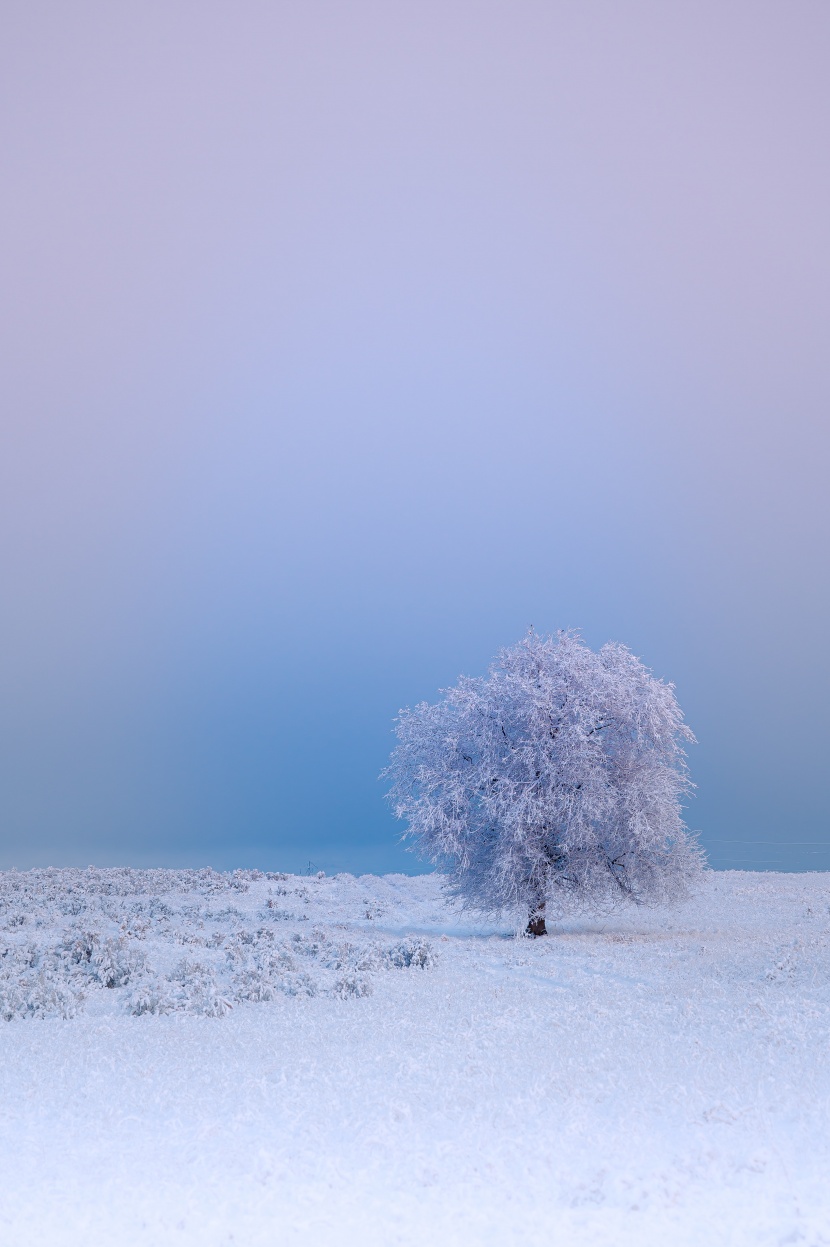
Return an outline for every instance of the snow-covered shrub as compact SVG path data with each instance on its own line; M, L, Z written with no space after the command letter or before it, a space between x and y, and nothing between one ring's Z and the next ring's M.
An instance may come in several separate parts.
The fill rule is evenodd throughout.
M280 991L289 996L307 996L312 997L318 995L318 988L316 983L307 972L299 971L291 973L287 973L280 979Z
M182 961L168 979L162 979L157 975L151 976L137 986L130 999L129 1011L135 1015L148 1013L159 1014L178 1012L209 1017L224 1017L233 1006L217 982L210 968L198 963Z
M410 968L414 967L424 969L432 967L435 963L435 954L430 941L422 937L412 936L404 939L387 950L386 957L389 965L398 968Z
M344 875L347 894L356 883L348 902L315 883L312 896L306 883L291 875L267 876L252 872L101 870L48 870L0 873L0 1019L70 1017L97 995L96 1010L107 1008L137 1015L179 1013L222 1017L233 1005L314 996L349 998L368 995L375 975L409 965L428 964L406 940L385 946L365 934L362 915L368 901L364 887ZM267 906L276 896L280 908Z
M55 953L58 958L80 968L103 987L112 988L125 986L141 970L145 959L143 953L131 948L124 937L106 937L95 931L77 930L67 935Z
M435 706L426 703L401 711L396 728L399 741L385 774L392 780L389 796L419 851L447 873L451 892L476 910L518 910L530 915L529 934L544 934L544 908L602 910L618 902L659 903L683 897L702 868L702 853L682 823L680 799L691 790L683 744L692 740L671 686L655 678L624 645L608 643L596 654L573 632L544 639L531 631L520 643L499 653L485 678L462 677Z
M258 967L249 967L239 972L234 976L232 989L235 999L240 1001L261 1002L273 1000L281 990L281 981L275 984L273 976L266 970Z
M275 999L277 995L316 995L317 988L307 971L298 971L291 949L283 944L275 945L273 932L260 930L256 932L242 933L225 949L225 963L232 971L231 990L235 999L242 1001L265 1001Z
M158 1015L174 1011L173 999L167 981L156 975L142 979L133 990L127 1002L127 1011L135 1016L141 1016L145 1014Z
M337 979L334 985L333 994L338 998L344 1000L364 997L372 994L373 989L371 980L368 975L352 971Z
M146 959L142 952L130 948L125 939L109 937L97 942L90 958L90 968L92 974L102 986L110 989L127 985L142 969Z
M41 966L36 969L18 974L0 974L0 1019L10 1021L16 1018L72 1018L82 1009L85 998L84 992L63 979L51 969L45 966Z

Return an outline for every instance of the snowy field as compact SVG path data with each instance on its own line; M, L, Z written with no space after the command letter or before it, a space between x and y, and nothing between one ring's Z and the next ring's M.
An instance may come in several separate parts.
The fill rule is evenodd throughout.
M544 940L515 939L507 924L474 925L445 904L435 876L293 877L246 872L89 870L0 873L0 1243L5 1247L103 1247L356 1245L685 1247L830 1243L830 875L707 873L701 894L679 909L568 922Z

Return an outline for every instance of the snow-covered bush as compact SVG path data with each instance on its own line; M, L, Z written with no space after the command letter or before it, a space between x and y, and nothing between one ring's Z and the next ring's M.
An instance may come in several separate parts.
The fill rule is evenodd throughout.
M137 1015L190 1014L220 1019L233 1008L289 998L326 997L349 999L370 995L377 975L433 963L431 945L419 935L382 943L364 927L367 903L387 911L366 895L373 883L344 876L330 880L319 874L310 890L307 878L256 872L50 869L0 872L0 1019L69 1018L86 1008Z
M415 936L409 936L389 948L386 953L386 958L389 965L398 968L416 968L426 969L432 967L436 961L431 942L423 937Z
M21 967L0 969L0 1019L10 1021L16 1018L72 1018L81 1010L85 1000L85 993L77 986L63 978L48 965L40 964L37 968Z
M156 975L150 975L133 990L128 1005L129 1011L135 1015L180 1012L210 1017L223 1017L234 1007L218 984L211 968L196 962L181 961L168 978L163 979Z
M124 937L105 937L96 931L79 930L68 933L54 954L63 961L78 967L103 987L112 988L126 986L144 966L144 956L139 950L131 949Z
M529 915L528 933L545 934L545 910L602 910L618 902L659 903L682 897L702 867L702 853L684 826L679 799L691 790L682 743L692 741L671 686L655 678L623 644L608 643L596 654L576 634L563 632L553 639L529 633L520 643L499 653L485 678L462 677L438 702L401 711L396 727L399 743L384 774L391 778L390 799L419 851L448 874L450 890L469 906L481 910L520 910Z

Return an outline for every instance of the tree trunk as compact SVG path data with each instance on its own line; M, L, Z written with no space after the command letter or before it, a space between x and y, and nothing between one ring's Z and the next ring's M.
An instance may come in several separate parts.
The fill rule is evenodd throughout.
M547 935L545 919L545 903L541 902L529 916L529 920L525 934L529 937L534 938Z

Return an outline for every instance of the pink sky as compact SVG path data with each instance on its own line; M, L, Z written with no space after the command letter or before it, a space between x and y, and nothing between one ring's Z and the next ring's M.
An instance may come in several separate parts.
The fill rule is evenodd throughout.
M375 782L398 705L433 693L525 630L580 626L591 643L622 639L677 688L701 743L691 761L701 792L690 816L721 865L732 851L760 864L769 839L784 865L810 864L795 842L828 840L824 800L826 661L827 417L830 377L829 11L825 3L241 3L6 4L0 40L2 427L0 434L0 688L0 862L150 860L287 861L313 856L385 866L403 860L387 847L397 833Z

